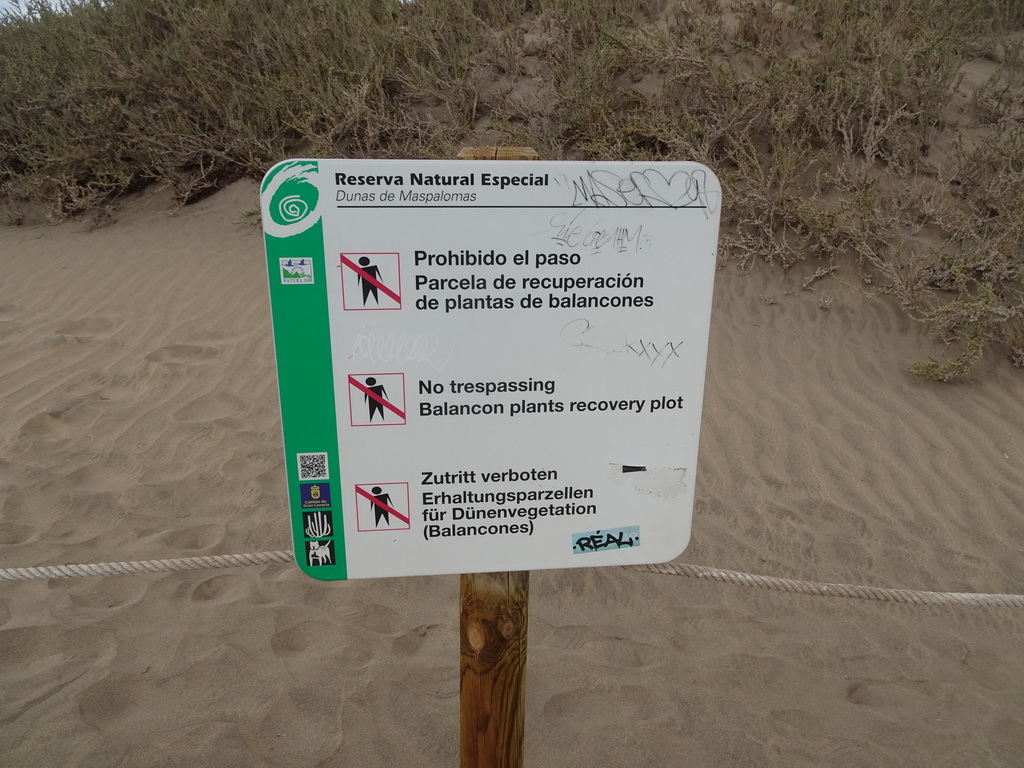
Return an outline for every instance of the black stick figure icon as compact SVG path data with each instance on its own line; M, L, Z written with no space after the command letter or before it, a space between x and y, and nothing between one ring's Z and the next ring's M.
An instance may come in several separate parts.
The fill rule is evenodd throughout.
M383 489L379 486L375 486L370 490L376 502L372 503L375 515L375 526L379 526L382 518L387 525L390 525L389 508L392 502L389 494L383 492Z
M376 265L372 265L370 260L367 256L363 256L358 259L362 272L358 274L358 282L361 287L363 304L365 306L368 302L368 298L372 296L376 304L379 305L378 286L372 280L381 282L380 269Z
M379 413L383 422L385 418L383 401L388 400L385 388L383 384L377 385L375 377L370 377L366 379L366 388L377 397L374 397L367 393L364 393L364 398L369 408L369 420L372 422L375 413Z

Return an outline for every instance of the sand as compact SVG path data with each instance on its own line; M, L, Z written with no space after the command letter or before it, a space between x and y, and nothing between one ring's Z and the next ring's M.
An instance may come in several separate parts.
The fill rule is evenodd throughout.
M163 558L289 548L277 398L261 234L243 212L257 207L255 184L243 182L171 216L166 194L150 191L122 207L113 226L89 232L81 221L53 227L38 221L0 232L0 567ZM220 570L0 584L0 765L22 768L129 766L453 766L458 761L458 580L450 576L322 584L285 565ZM618 569L534 572L530 613L526 756L531 768L614 766L1020 766L1024 760L1024 613L1008 609L928 608L783 594ZM717 275L693 540L681 561L794 578L934 590L1023 593L1024 375L991 354L970 380L943 385L916 379L905 368L938 348L889 300L859 291L856 269L801 290L814 264L791 271L722 269Z

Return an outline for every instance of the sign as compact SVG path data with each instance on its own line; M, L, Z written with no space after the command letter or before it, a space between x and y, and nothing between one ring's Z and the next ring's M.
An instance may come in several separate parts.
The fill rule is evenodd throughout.
M620 163L352 160L290 160L276 165L264 178L261 193L292 526L299 566L315 579L338 579L666 562L680 554L689 541L721 199L720 185L711 170L694 163Z
M404 374L400 373L348 376L351 426L398 425L406 425Z

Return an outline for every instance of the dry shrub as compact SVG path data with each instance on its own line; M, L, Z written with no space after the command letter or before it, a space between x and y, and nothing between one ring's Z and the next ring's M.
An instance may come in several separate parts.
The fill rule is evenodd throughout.
M83 0L58 4L30 3L25 14L0 16L0 190L7 220L18 221L18 200L46 202L56 218L92 211L102 218L117 197L151 181L166 183L184 204L243 174L256 174L292 151L318 156L451 157L464 137L476 130L505 143L534 145L546 157L637 160L690 159L707 163L720 175L727 191L722 251L743 267L760 258L787 268L802 259L821 259L826 277L851 283L841 272L852 267L870 290L889 293L951 345L948 359L913 366L919 375L942 380L967 373L986 350L1002 344L1016 365L1024 364L1021 281L1024 191L1024 5L1018 0L651 0L312 0ZM962 92L963 65L974 58L996 63L996 71L971 93ZM936 139L958 131L964 135L940 161L930 151Z

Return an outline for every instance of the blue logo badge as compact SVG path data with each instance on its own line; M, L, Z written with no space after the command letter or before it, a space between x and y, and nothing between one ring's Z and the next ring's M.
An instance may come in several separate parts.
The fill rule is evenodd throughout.
M301 509L316 509L329 508L331 505L330 483L324 482L316 483L300 484Z

